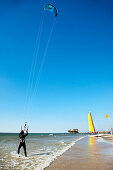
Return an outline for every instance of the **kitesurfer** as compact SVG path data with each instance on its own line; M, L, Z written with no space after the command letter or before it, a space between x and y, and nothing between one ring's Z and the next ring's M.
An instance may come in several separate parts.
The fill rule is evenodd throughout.
M20 153L20 149L23 145L24 151L24 153L27 158L26 146L25 142L25 138L28 134L28 130L27 128L25 135L23 130L21 130L20 134L19 132L20 143L18 149L18 154Z

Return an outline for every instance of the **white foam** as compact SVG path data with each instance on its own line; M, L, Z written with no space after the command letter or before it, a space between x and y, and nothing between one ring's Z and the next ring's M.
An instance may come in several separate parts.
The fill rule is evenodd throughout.
M36 167L35 166L35 170L42 170L50 165L50 163L54 161L57 157L62 155L62 154L68 150L78 141L86 137L87 136L82 136L84 137L81 137L77 139L73 142L72 142L67 146L65 147L61 150L55 153L52 154L54 155L52 155L45 160L45 162L44 162Z
M98 142L105 142L103 138L99 138L95 140Z
M102 143L103 142L104 143L108 143L113 145L113 143L110 141L108 141L102 138L100 138L95 141Z
M57 157L61 155L69 149L78 141L84 138L86 136L77 136L76 134L75 139L73 139L73 136L71 137L66 136L65 138L61 136L57 138L57 136L54 140L52 136L50 141L50 138L48 141L48 138L43 140L44 139L40 139L41 141L37 142L39 141L35 142L33 139L33 143L29 142L28 143L27 147L28 155L32 155L25 158L23 148L20 152L20 158L19 156L15 150L17 149L18 145L15 146L17 147L13 147L13 145L11 145L11 148L8 153L8 149L7 150L7 154L8 158L4 156L5 159L4 160L5 163L8 164L8 168L17 169L19 169L18 168L22 170L29 169L43 170L45 167L49 166L51 162L55 160ZM70 141L75 140L72 142ZM8 148L9 145L6 147ZM1 161L3 161L2 159ZM8 154L9 153L11 154ZM46 154L47 153L49 154Z

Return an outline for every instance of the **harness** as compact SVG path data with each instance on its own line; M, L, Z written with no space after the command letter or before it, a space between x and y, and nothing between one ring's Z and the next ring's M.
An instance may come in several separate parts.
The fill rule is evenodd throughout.
M25 142L25 136L21 134L19 135L20 139L20 142L23 143Z

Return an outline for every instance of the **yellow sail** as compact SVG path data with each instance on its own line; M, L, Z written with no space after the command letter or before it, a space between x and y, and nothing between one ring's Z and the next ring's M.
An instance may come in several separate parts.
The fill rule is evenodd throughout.
M91 111L88 115L89 128L89 131L94 133L95 131L95 130L92 118L91 113Z

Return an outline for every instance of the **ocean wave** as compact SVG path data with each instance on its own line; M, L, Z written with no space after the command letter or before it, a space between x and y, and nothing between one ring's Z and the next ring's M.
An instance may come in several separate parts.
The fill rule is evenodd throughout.
M1 158L4 158L4 160L0 160L0 162L2 169L6 169L6 165L8 165L8 169L14 169L29 170L27 169L34 170L42 170L46 167L50 165L50 163L54 161L57 157L61 155L69 149L78 141L84 138L86 136L74 136L71 138L67 138L67 136L63 137L62 136L58 136L55 138L51 138L51 141L48 137L46 140L41 138L40 139L40 143L39 141L31 140L26 142L27 147L27 151L28 157L25 157L24 154L23 147L19 155L17 153L18 144L14 146L12 143L12 145L8 144L7 146L7 150L5 151L4 156L7 155L8 157L6 158L2 156ZM35 139L37 138L33 138L31 139ZM4 152L4 148L3 146L3 150ZM8 149L9 146L9 151ZM19 156L20 154L20 158Z

